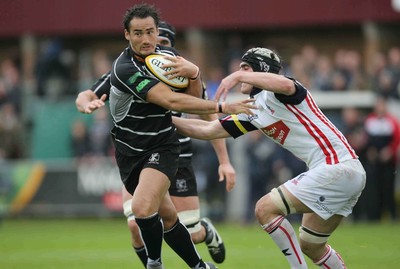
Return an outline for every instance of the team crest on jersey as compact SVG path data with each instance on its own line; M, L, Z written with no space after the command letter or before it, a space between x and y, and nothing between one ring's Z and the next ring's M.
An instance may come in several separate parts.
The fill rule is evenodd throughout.
M275 123L260 129L265 133L263 134L265 134L273 139L278 143L282 145L283 145L288 134L290 130L288 126L286 126L284 122L281 120Z
M149 157L148 162L148 163L157 164L159 164L159 161L160 157L159 153L154 153Z
M177 179L176 182L176 186L177 192L184 192L188 191L188 188L186 179Z

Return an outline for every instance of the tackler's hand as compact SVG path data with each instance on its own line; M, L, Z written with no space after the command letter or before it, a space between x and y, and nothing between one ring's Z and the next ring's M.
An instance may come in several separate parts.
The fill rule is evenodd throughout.
M256 108L258 107L253 104L249 104L254 102L256 100L254 99L248 99L233 103L222 102L220 105L221 105L221 109L219 112L227 114L238 114L243 113L249 115L254 115L254 112L250 109L258 109Z

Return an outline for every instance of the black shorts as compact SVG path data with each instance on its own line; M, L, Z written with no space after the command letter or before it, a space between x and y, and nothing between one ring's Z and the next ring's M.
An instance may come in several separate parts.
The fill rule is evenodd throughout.
M147 154L139 156L127 156L122 154L117 151L115 155L121 178L124 185L128 192L132 194L136 188L138 184L139 178L141 171L145 168L152 168L157 170L163 173L168 177L170 181L174 180L178 167L178 161L180 150L179 146L172 145L162 149L156 149L147 153Z
M195 176L193 169L191 165L183 167L179 167L175 177L174 178L171 182L171 185L169 189L169 194L172 196L184 197L191 196L198 196L196 179Z

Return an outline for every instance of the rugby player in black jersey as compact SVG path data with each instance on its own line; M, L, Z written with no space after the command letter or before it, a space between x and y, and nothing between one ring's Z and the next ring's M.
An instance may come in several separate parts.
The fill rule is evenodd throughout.
M178 134L181 147L181 151L179 157L178 171L170 186L169 191L172 200L177 210L180 221L187 227L195 244L205 242L211 256L216 263L222 263L225 259L225 247L221 237L211 222L208 218L200 218L200 206L195 175L191 164L192 160L192 152L191 139ZM77 107L80 112L87 113L91 113L105 105L104 101L108 98L110 91L110 71L100 79L89 89L80 93L76 100ZM136 223L131 207L131 203L132 195L123 187L122 192L124 213L126 217L132 240L132 246L145 267L147 262L147 254ZM227 191L232 191L236 180L235 171L230 162L224 138L211 141L219 161L219 181L226 180L226 187ZM159 28L158 44L163 46L174 47L176 31L174 27L165 22L159 22ZM208 120L213 120L217 118L217 114L204 114L199 117ZM206 97L205 89L203 89L202 98ZM181 116L181 113L173 113L174 116Z
M129 45L114 62L110 78L111 83L110 98L110 110L114 124L112 135L115 143L117 163L123 183L129 193L133 194L132 203L132 210L141 233L148 257L147 262L147 268L164 268L161 259L161 250L163 238L176 253L192 268L216 268L212 263L204 263L197 252L186 228L178 219L176 210L168 193L170 182L175 176L178 166L178 161L180 150L179 141L172 123L171 111L177 111L195 114L213 114L217 112L253 114L250 109L256 107L248 104L249 100L233 103L220 103L205 100L184 94L173 92L167 85L148 75L144 67L144 58L148 55L162 51L172 56L176 55L175 50L171 48L157 46L157 42L159 18L158 12L154 7L147 4L139 4L127 10L124 19L124 28L125 38L129 41ZM203 90L198 67L181 57L167 57L173 62L167 66L174 68L165 74L174 77L181 76L191 78L187 91L195 95Z

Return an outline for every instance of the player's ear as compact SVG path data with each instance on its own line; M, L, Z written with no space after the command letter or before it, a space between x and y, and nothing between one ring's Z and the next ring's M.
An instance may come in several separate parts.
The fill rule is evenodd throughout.
M124 28L124 33L125 39L129 41L130 39L130 37L129 32L125 29Z

